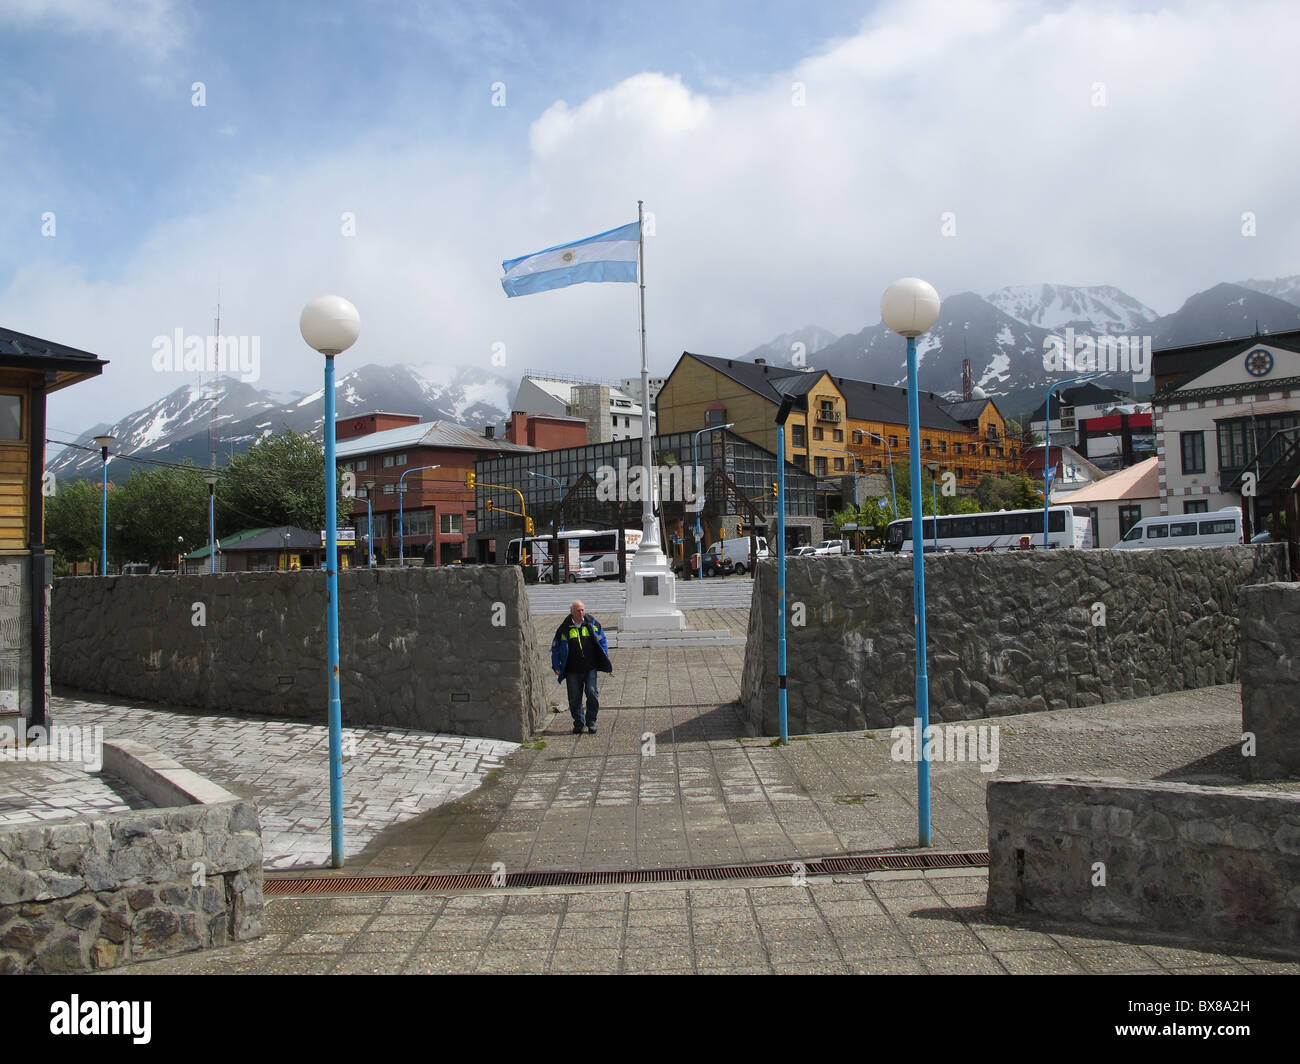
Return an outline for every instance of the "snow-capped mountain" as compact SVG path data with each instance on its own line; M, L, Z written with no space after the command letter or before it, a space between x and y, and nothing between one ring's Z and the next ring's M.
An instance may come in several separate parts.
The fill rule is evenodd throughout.
M1014 414L1050 383L1042 361L1048 338L1073 329L1076 336L1110 336L1150 337L1152 350L1262 332L1276 332L1300 328L1300 276L1243 285L1221 284L1191 297L1176 312L1163 316L1114 286L1077 287L1057 285L1011 286L982 297L970 291L944 297L939 321L918 340L918 378L922 389L951 396L960 392L962 359L971 360L973 383L991 395L1015 396ZM839 375L898 385L906 384L906 343L881 322L840 338L809 353L808 365ZM1097 384L1146 395L1153 388L1150 381L1135 381L1131 373L1101 374ZM791 366L787 337L780 337L752 353L779 365ZM1294 304L1270 293L1294 293Z
M808 364L812 364L812 357L837 339L836 334L819 326L810 324L801 329L780 335L771 341L747 353L743 358L750 361L760 357L773 364L790 364L795 355L801 353L807 358Z
M987 302L1010 317L1025 324L1055 330L1082 326L1091 332L1101 331L1113 335L1128 335L1141 332L1143 327L1160 317L1155 311L1113 286L1082 287L1044 284L1035 286L1013 286L1005 287L985 297Z
M1300 305L1300 274L1269 280L1249 280L1237 282L1238 287L1247 288L1289 302Z
M109 425L98 425L47 461L47 468L60 478L99 475L100 457L92 437L102 434L115 435L114 454L176 462L189 458L202 467L209 464L209 424L213 426L219 465L263 435L285 429L320 434L324 418L322 389L308 395L263 392L234 378L221 378L218 393L212 385L183 385L154 403ZM425 420L445 419L474 426L500 423L507 415L515 391L507 379L475 367L385 366L370 364L351 371L336 382L337 417L378 410L416 414Z

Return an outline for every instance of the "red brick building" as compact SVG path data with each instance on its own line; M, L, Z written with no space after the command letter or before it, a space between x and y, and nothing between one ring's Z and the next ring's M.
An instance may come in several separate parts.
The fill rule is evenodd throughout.
M355 475L356 497L352 518L358 544L353 565L366 565L367 499L373 509L374 543L379 559L399 557L399 513L406 560L417 564L423 558L435 564L449 564L466 556L467 537L475 530L475 493L466 487L467 476L478 458L533 452L539 448L497 437L491 425L483 433L446 421L421 422L416 415L375 412L336 421L337 458L342 469ZM529 426L528 419L517 425L510 425L525 437L550 439L550 425ZM542 418L534 420L567 422L573 419Z

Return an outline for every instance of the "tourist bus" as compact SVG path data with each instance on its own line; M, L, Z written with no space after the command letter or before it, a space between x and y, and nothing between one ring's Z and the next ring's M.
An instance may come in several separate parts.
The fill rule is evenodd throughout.
M925 550L977 552L1016 549L1042 549L1044 511L1040 508L1029 510L1006 510L995 512L943 515L938 516L937 544L934 516L923 517ZM1091 518L1087 515L1077 513L1070 505L1057 505L1048 509L1048 543L1051 548L1089 548L1092 542ZM911 519L901 519L888 524L885 537L885 551L910 553L913 548Z
M565 555L564 569L571 583L582 578L581 569L594 571L588 578L618 577L619 571L618 546L618 529L595 530L577 529L557 533ZM519 564L521 546L526 545L528 563L539 565L539 581L547 582L553 579L550 557L553 543L552 536L535 535L523 539L515 538L508 543L506 562L512 565ZM628 566L640 546L642 530L629 528L624 530L625 559Z

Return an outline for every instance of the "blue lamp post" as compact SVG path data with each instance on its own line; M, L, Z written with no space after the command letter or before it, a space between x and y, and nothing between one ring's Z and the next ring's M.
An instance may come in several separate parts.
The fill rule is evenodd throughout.
M1056 389L1068 384L1084 382L1094 379L1096 375L1090 375L1058 381L1049 386L1046 399L1045 422L1044 481L1043 545L1044 550L1049 549L1048 535L1049 531L1048 516L1050 493L1050 482L1049 469L1051 465L1050 457L1051 449L1051 430L1050 407L1052 392Z
M407 475L414 472L431 470L440 468L440 464L423 467L415 467L404 472L399 478L398 490L399 500L399 567L404 566L404 480Z
M778 613L778 716L780 740L783 745L788 743L787 651L786 572L785 483L785 447L784 426L796 400L794 395L785 395L777 415L777 563L778 585L777 593Z
M107 469L109 448L115 441L115 436L111 435L95 436L95 442L101 449L102 471L101 530L101 555L100 576L107 575Z
M338 296L327 295L318 298L305 307L300 317L300 331L307 344L325 356L324 395L326 545L329 756L330 764L331 867L342 867L344 862L342 799L341 708L339 672L337 508L335 440L335 378L334 357L354 344L359 334L359 313L350 302Z
M926 648L926 615L924 573L924 547L922 523L916 514L917 504L922 498L918 374L915 338L929 329L937 319L941 306L938 294L930 284L917 278L903 278L891 285L881 299L882 318L887 327L907 339L910 474L913 509L912 521L915 628L916 711L922 749L918 752L918 846L926 847L931 844L930 803L930 767L925 740L929 724L928 683Z
M932 481L932 511L933 515L934 548L937 553L938 550L938 524L937 520L938 516L937 497L937 472L939 467L937 463L932 462L927 464L927 468L930 473Z
M699 439L701 435L714 431L724 430L734 427L734 423L728 423L724 425L707 427L694 433L692 442L693 450L693 465L692 472L699 469ZM702 562L702 553L700 541L702 533L701 518L703 506L703 499L696 500L700 507L696 511L695 536L696 553L700 560L697 577L703 579Z
M366 490L366 500L368 511L367 552L368 556L368 567L374 568L375 556L373 541L373 511L371 497L376 482L368 481L363 484Z

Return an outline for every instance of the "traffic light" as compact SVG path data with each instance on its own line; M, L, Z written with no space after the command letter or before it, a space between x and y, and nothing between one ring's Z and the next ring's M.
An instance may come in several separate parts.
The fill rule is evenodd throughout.
M535 530L533 518L530 516L525 518L525 527L527 535L533 535Z
M467 488L472 490L476 488L476 475L475 471L471 470L467 472L466 483Z
M493 500L489 498L486 502L486 512L491 514L494 510L494 504Z
M774 480L771 483L771 491L773 496L776 496L778 493L778 482Z
M726 531L725 527L720 527L720 538L725 540L726 536Z
M736 533L738 537L743 536L743 524L738 523L736 527L737 529Z

